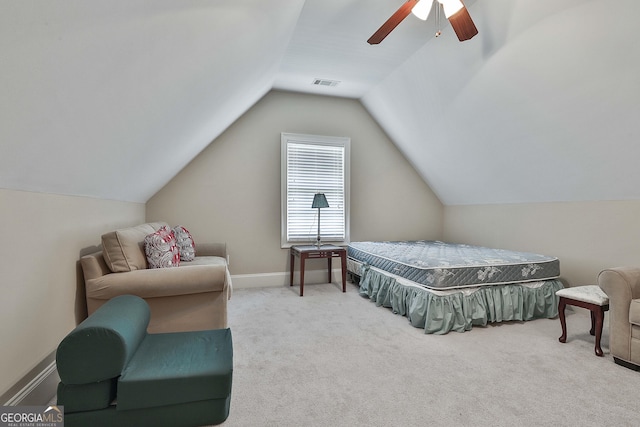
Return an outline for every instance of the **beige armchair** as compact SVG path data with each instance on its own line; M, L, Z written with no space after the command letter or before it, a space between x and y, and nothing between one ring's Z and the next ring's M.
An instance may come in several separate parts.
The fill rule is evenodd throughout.
M161 222L144 224L107 233L102 236L102 250L85 256L80 259L85 283L87 310L89 315L116 296L130 294L143 298L150 307L151 317L148 327L149 333L176 332L227 328L227 301L231 296L231 278L228 268L226 245L222 243L196 243L196 255L194 261L182 262L178 268L148 268L143 241L146 235L167 224Z
M598 277L598 285L608 295L610 308L609 323L610 334L609 339L610 352L616 363L634 370L640 370L640 267L619 267L603 270Z

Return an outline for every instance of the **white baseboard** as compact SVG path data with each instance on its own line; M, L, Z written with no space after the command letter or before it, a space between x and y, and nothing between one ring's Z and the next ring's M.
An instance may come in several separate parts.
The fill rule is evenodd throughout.
M244 274L232 275L232 283L234 289L261 288L266 287L280 287L289 285L290 277L290 272L276 272L274 273ZM322 270L305 270L305 283L327 283L327 269ZM336 282L341 282L341 269L332 269L332 281ZM299 285L300 277L300 273L297 269L294 273L294 286Z
M57 385L60 380L57 372L57 368L55 360L55 352L53 352L3 395L0 400L4 406L19 406L42 405L47 405L56 394L57 390Z

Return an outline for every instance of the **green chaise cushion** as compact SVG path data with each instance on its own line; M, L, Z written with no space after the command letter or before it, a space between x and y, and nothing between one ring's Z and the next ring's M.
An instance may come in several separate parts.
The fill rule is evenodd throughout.
M143 299L130 295L123 295L112 299L101 307L66 336L58 347L56 355L57 368L61 381L67 385L85 384L103 381L119 376L124 368L132 357L145 337L150 315L149 307Z
M88 384L76 385L69 385L59 382L57 390L57 404L64 406L65 413L70 413L84 411L90 411L108 408L116 397L117 385L117 378L112 378L107 380Z
M122 410L146 408L216 399L226 399L231 393L233 362L232 338L230 329L213 330L173 333L149 334L141 344L119 379L117 409Z

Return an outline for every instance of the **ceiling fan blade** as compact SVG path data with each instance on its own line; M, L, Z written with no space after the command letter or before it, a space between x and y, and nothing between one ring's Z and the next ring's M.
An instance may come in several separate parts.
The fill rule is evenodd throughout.
M464 5L459 11L452 15L448 18L454 31L461 42L470 39L479 33L466 7Z
M410 14L412 9L416 4L420 0L408 0L366 41L370 44L378 44L401 22Z

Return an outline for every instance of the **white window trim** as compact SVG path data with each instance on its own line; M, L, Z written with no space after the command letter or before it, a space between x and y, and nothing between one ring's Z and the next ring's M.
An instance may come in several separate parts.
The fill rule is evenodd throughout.
M302 242L289 242L287 239L287 226L286 222L287 218L287 146L288 142L304 142L316 144L337 145L344 146L345 152L344 165L344 190L345 204L344 208L345 216L345 239L338 241L323 240L324 244L345 245L350 242L350 137L342 137L287 133L282 132L281 135L281 239L281 248L289 248L294 245L303 244ZM314 239L308 242L313 244Z

